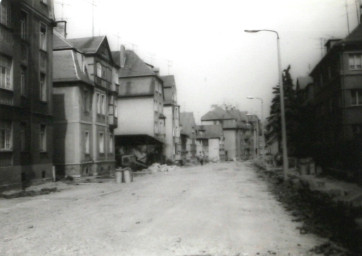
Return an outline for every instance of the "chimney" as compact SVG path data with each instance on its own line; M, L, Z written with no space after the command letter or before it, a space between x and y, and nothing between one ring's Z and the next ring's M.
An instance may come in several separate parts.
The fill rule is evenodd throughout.
M63 21L56 21L56 25L55 30L65 38L67 37L67 21L63 20L65 21L61 20Z
M160 70L158 69L160 68L153 68L153 72L157 75L159 75Z
M120 47L120 67L123 68L125 67L126 56L126 52L125 47L126 46L122 45Z

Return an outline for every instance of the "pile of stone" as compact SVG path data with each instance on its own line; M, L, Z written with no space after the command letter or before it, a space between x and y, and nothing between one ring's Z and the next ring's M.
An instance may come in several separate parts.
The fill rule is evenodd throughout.
M156 173L161 172L165 173L167 172L174 171L176 168L176 166L171 166L164 164L162 165L158 163L156 163L152 164L152 165L148 167L148 171L150 171L152 173Z

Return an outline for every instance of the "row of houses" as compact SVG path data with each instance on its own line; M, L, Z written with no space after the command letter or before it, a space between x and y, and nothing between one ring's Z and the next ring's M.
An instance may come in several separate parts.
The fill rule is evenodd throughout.
M342 39L331 39L326 42L325 47L326 53L313 69L308 77L299 77L297 80L297 90L301 97L303 106L310 115L308 121L310 128L309 136L311 141L310 156L314 158L325 170L341 170L358 171L354 173L361 178L362 154L361 131L362 133L362 25L360 24L348 35Z
M181 113L181 139L182 157L183 161L189 162L196 158L203 157L208 161L239 160L244 160L257 157L261 155L264 141L262 137L261 127L261 123L259 119L256 115L250 115L235 108L226 109L219 106L214 106L214 108L201 117L201 124L197 125L192 112L185 112Z
M142 167L154 162L181 161L180 108L177 102L177 94L175 78L171 75L161 76L158 69L145 62L133 51L121 46L115 52L111 50L106 36L79 38L68 38L66 33L67 23L55 21L53 0L2 0L0 4L0 189L17 186L25 186L30 183L59 176L70 176L75 177L105 175L111 174L115 167L130 159Z
M111 175L116 167L130 165L134 168L144 168L155 162L181 163L195 161L200 154L206 159L213 161L236 159L244 159L257 154L257 147L251 135L253 131L251 117L240 111L232 110L213 109L202 118L201 125L196 125L193 113L181 113L177 100L177 89L174 75L161 76L159 69L144 61L133 51L121 46L115 51L111 50L106 36L79 38L67 38L67 21L55 21L53 0L1 0L0 5L0 189L18 186L26 186L34 182L68 176L74 177Z

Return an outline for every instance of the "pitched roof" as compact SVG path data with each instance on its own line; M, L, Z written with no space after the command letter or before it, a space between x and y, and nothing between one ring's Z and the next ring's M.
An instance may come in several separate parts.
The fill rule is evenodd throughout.
M248 127L247 123L248 121L246 113L247 112L243 112L237 109L230 109L226 110L218 106L217 106L212 110L210 111L201 118L202 121L214 121L218 120L223 121L223 128L226 129L249 128ZM235 122L229 122L225 120L235 120Z
M181 112L180 114L180 118L181 132L182 134L190 136L192 135L193 128L196 127L196 124L193 112Z
M161 79L162 79L164 83L163 84L165 88L169 88L168 87L172 88L176 88L176 85L174 75L168 75L166 76L162 76Z
M128 77L147 76L154 76L156 75L150 66L145 63L136 53L131 50L126 50L126 56L125 67L120 69L120 74L119 76L124 78Z
M174 103L173 96L173 88L167 87L163 89L164 93L164 104L170 104Z
M202 135L197 135L197 139L204 139L221 138L223 135L223 130L221 126L222 125L201 125L203 126L198 126L198 130L200 128L205 130L204 134Z
M120 65L120 51L112 51L111 53L114 63L118 65L119 67Z
M234 119L230 114L225 111L225 110L218 106L217 105L214 109L208 112L204 115L201 118L202 121L222 120L227 120Z
M328 59L328 58L332 53L337 51L342 47L350 45L353 46L360 46L362 42L362 23L361 23L348 35L343 39L342 40L334 39L331 41L338 41L333 44L327 53L315 66L310 73L310 74L314 74L315 72L318 68L324 61Z
M231 110L226 110L227 112L228 113L238 121L241 122L239 121L243 122L244 120L244 122L248 121L247 116L247 112L243 112L237 109L229 109Z
M58 32L54 31L53 38L53 50L73 49L75 48L70 42L61 35Z
M61 51L53 51L53 80L56 84L56 82L70 82L81 81L93 85L93 84L89 78L87 73L82 67L82 62L81 64L82 58L81 54L73 50L63 50Z
M81 38L67 39L74 47L78 49L84 53L89 53L93 54L97 52L101 44L106 37L104 36L98 36L96 37L87 37Z
M346 38L340 41L340 43L344 43L346 44L351 43L362 42L362 24L359 24Z
M309 85L313 83L313 81L312 77L308 76L303 76L305 77L298 77L297 80L296 86L297 88L295 89L299 90L303 90L304 89Z
M135 78L130 81L122 81L119 87L119 94L118 92L119 97L132 97L149 96L153 96L154 94L155 89L155 85L153 84L151 78L148 83L140 83L134 80L138 78Z

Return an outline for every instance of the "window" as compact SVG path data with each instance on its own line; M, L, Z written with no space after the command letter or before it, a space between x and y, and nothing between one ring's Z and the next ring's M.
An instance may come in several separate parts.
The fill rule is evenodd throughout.
M103 154L104 152L104 142L105 144L104 137L104 133L102 132L100 133L99 134L99 153Z
M46 51L47 49L47 28L45 24L41 23L40 26L40 35L39 33L40 37L39 40L40 46L39 44L40 49Z
M84 140L85 138L85 144L84 142L85 148L84 150L86 155L89 155L90 151L90 142L89 131L85 131L85 136Z
M362 105L362 90L351 90L351 105L354 106L358 106Z
M86 89L84 89L84 103L83 101L84 106L84 110L85 112L89 112L90 110L90 100L89 91Z
M100 114L101 112L101 104L100 99L101 101L100 96L100 95L98 92L96 95L97 110L97 114Z
M46 78L45 74L40 74L40 100L44 102L48 101L47 100L47 91Z
M22 96L26 96L27 92L26 94L26 77L27 77L26 73L26 69L25 67L21 67L20 80L20 88L21 94Z
M20 35L21 39L27 39L27 13L23 11L21 11L20 20Z
M155 98L154 103L154 111L157 111L158 109L158 103Z
M113 142L114 144L113 139L113 135L110 135L109 138L109 153L113 153Z
M11 1L0 1L0 23L4 24L2 25L10 26L11 24L11 18L10 13L11 13L10 9L10 5L9 2Z
M117 104L115 101L114 106L114 116L117 117L118 117L118 113Z
M99 63L97 63L96 66L96 70L97 74L96 72L97 77L101 78L102 76L102 65Z
M106 113L106 99L105 95L102 94L101 97L101 114L105 115Z
M12 150L12 125L11 121L1 121L0 126L0 150Z
M352 70L358 70L362 69L362 55L360 54L350 54L349 57L349 69Z
M0 88L11 90L13 89L11 75L12 60L9 58L0 55Z
M47 57L48 59L47 53L40 51L39 62L40 62L40 66L41 70L46 72L47 68Z
M21 61L23 62L27 62L28 58L28 48L26 44L24 43L22 43L21 46Z
M20 132L21 148L21 152L27 151L26 150L26 123L20 123Z
M47 142L46 135L47 137L46 132L46 126L44 125L40 125L40 144L39 148L40 152L46 152L47 148L46 144Z

